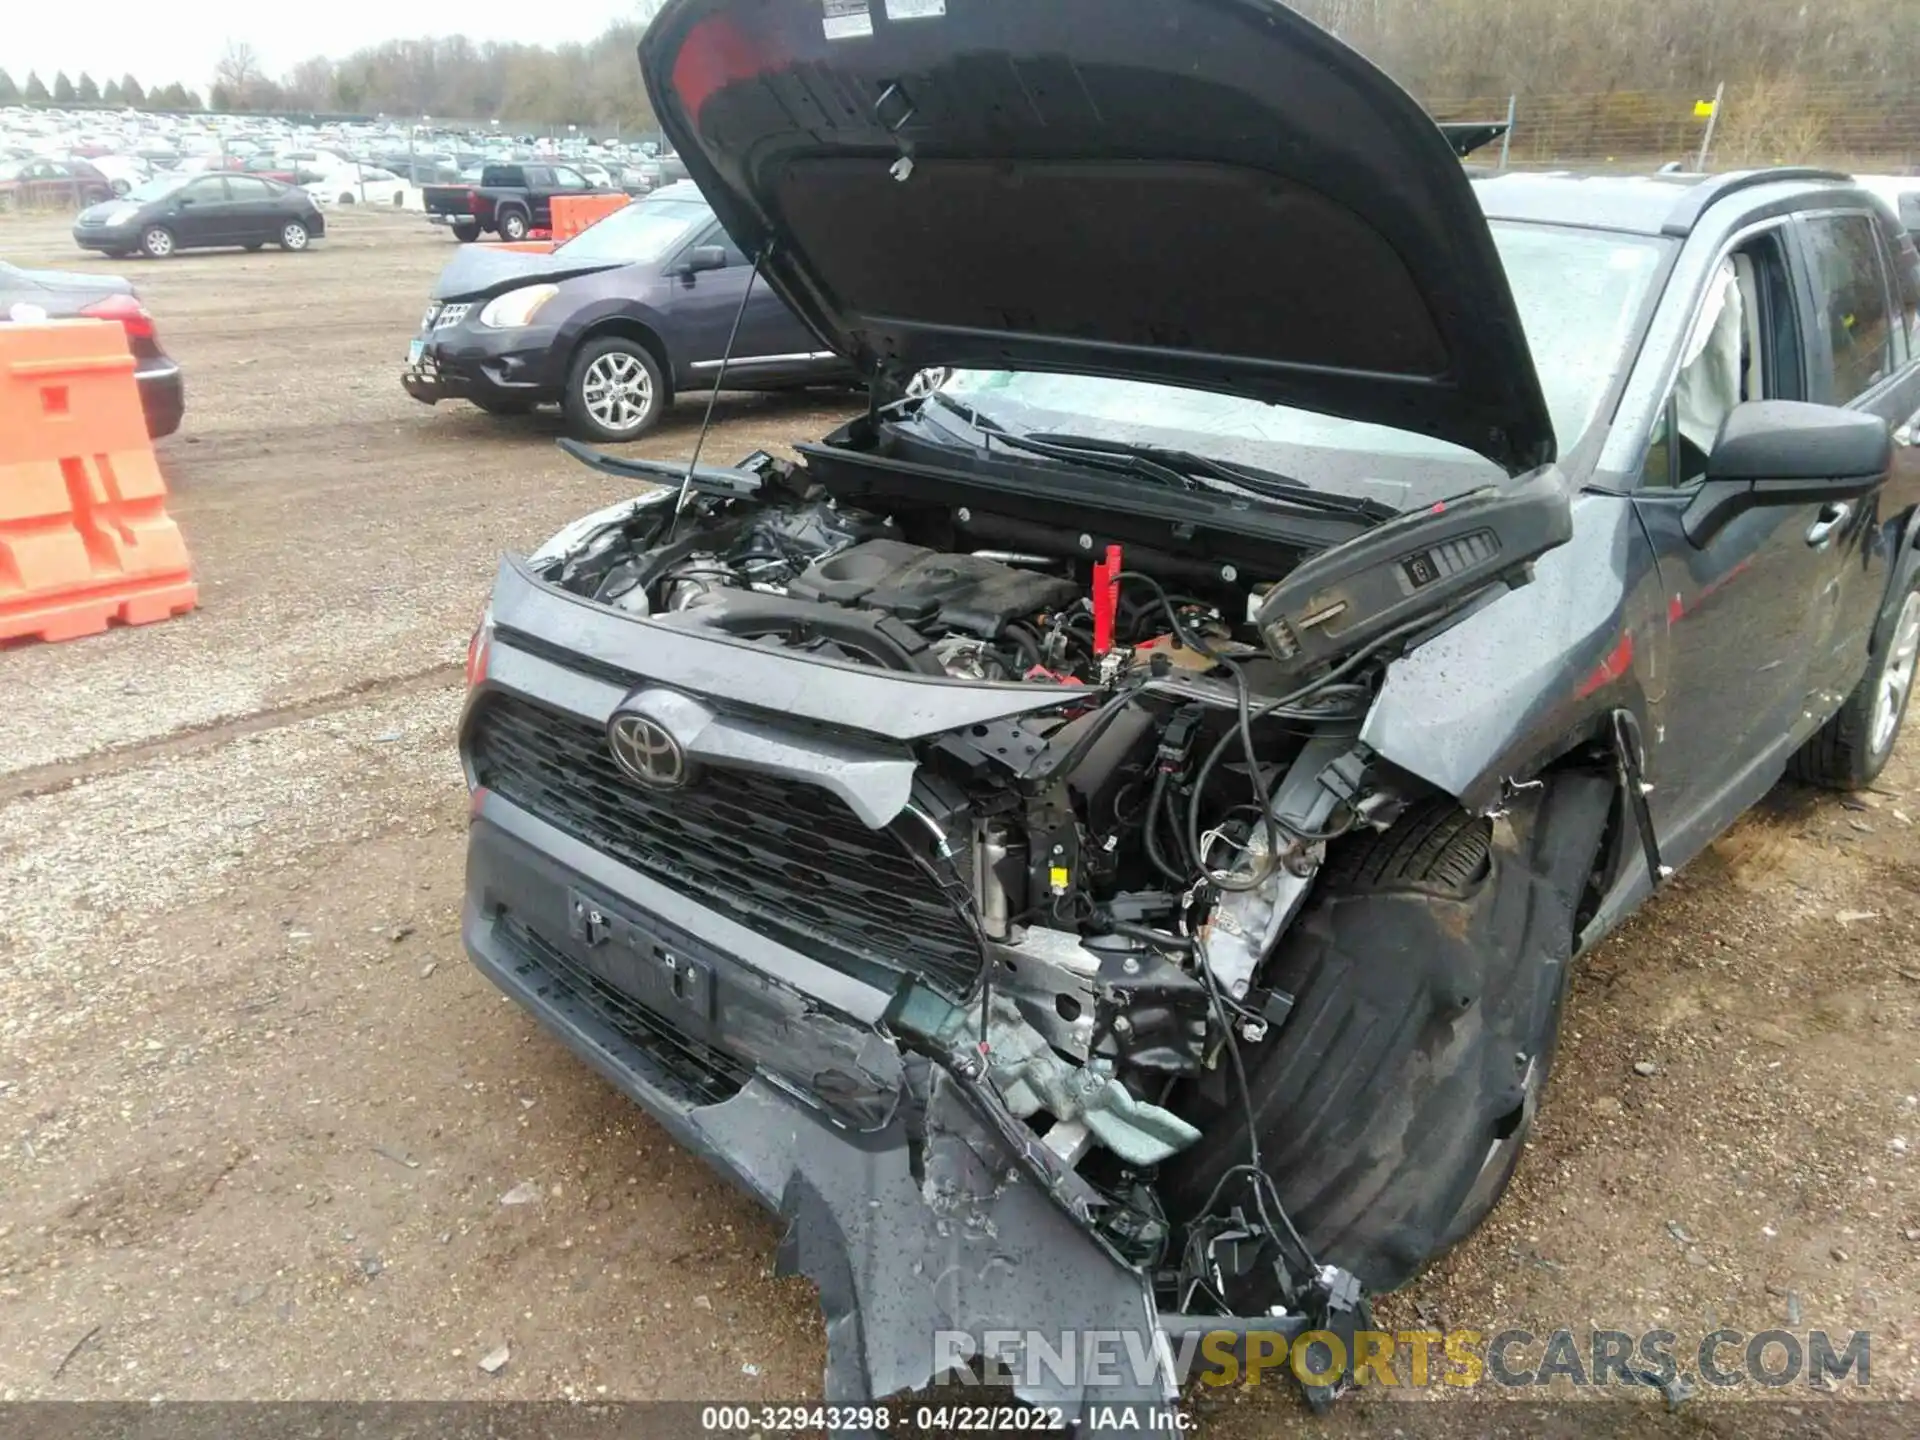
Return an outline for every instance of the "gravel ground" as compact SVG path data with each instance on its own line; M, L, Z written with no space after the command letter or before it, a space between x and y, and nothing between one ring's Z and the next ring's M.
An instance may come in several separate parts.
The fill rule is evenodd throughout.
M465 806L452 744L460 657L498 557L617 495L554 449L552 420L498 421L461 405L425 409L399 392L397 363L449 242L410 217L345 212L311 254L219 254L113 267L76 256L57 222L0 220L0 253L16 263L123 269L139 282L189 380L188 422L160 451L203 586L199 612L156 627L0 652L0 1334L0 1398L802 1398L817 1395L823 1341L810 1286L770 1277L776 1230L469 970L456 938ZM1871 1397L1920 1399L1920 1196L1909 1155L1919 1143L1920 775L1911 741L1875 791L1852 801L1785 791L1731 832L1583 968L1541 1123L1512 1193L1483 1231L1382 1311L1399 1328L1670 1328L1690 1342L1715 1326L1873 1331ZM1200 1401L1214 1435L1489 1430L1483 1406L1410 1411L1369 1396L1310 1420L1289 1390L1273 1385ZM708 454L719 461L827 428L832 399L724 396ZM685 456L700 415L686 404L638 453ZM1745 1434L1740 1414L1686 1408L1665 1428ZM477 1362L504 1344L511 1359L491 1376Z

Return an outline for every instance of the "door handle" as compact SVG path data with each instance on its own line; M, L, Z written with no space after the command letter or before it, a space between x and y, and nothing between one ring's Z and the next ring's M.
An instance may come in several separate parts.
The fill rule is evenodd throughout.
M1852 505L1844 502L1831 502L1822 507L1819 519L1806 533L1806 543L1815 549L1824 548L1852 514Z

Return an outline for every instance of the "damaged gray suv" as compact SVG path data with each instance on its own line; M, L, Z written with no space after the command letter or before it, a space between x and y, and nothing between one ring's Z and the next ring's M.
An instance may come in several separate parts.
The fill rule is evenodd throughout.
M465 941L478 966L661 1122L788 1222L782 1264L815 1280L829 1319L829 1400L918 1388L950 1362L936 1331L1133 1332L1150 1344L1217 1329L1340 1330L1481 1221L1508 1183L1552 1063L1571 963L1785 774L1843 788L1872 780L1901 728L1920 634L1909 425L1920 404L1920 281L1905 232L1847 177L1811 171L1661 178L1470 177L1432 120L1372 66L1290 11L1262 0L976 0L901 11L784 0L671 0L640 51L655 113L724 224L784 300L871 382L869 412L797 455L687 471L581 452L610 474L675 483L572 525L529 558L504 561L474 649L461 748L474 792ZM1084 1379L1026 1375L1020 1393L1078 1414ZM1117 1393L1165 1396L1167 1374Z

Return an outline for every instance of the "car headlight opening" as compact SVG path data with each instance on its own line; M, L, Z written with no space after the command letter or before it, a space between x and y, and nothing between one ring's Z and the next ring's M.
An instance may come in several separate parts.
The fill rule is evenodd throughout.
M492 328L518 328L528 325L540 308L557 293L558 287L549 283L513 289L487 302L478 319L482 325Z

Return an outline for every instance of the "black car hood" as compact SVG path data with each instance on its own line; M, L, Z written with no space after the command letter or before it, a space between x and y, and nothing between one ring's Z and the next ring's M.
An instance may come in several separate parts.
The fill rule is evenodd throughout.
M732 237L762 259L771 284L835 349L898 378L937 365L1075 372L1154 380L1244 395L1430 434L1475 450L1517 474L1554 458L1552 426L1501 262L1452 144L1418 105L1366 59L1272 0L743 0L670 0L640 43L641 64L659 121Z
M485 245L463 245L437 278L429 297L436 300L469 300L501 293L521 284L559 281L623 266L624 260L572 261L561 251L546 253L512 251Z

